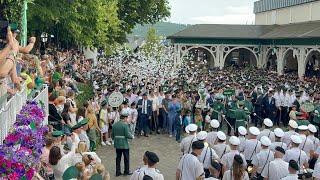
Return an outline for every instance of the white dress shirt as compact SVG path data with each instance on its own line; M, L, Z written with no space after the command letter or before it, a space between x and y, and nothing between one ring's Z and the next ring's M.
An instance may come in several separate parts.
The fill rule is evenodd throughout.
M182 180L194 180L199 177L204 177L204 171L202 163L201 164L197 157L191 154L185 154L181 159L178 166L178 171L179 169L181 173L180 178Z
M269 177L267 178L270 180L280 180L282 178L286 177L289 173L288 168L289 164L282 159L281 158L277 158L275 159L269 163L268 168L267 166L267 171L265 171L260 175L265 178Z

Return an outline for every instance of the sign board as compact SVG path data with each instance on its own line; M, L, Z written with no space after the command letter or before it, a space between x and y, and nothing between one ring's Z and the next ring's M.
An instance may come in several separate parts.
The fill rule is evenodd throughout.
M233 89L226 89L223 93L223 95L228 96L236 95L235 94L235 90Z
M122 93L118 92L114 92L109 96L108 101L110 106L113 107L119 107L123 102L124 101L124 97L123 97Z

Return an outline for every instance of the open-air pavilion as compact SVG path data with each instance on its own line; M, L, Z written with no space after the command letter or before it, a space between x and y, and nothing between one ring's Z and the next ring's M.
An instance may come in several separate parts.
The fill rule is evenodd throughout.
M174 45L176 56L175 60L177 64L181 63L183 58L187 56L191 56L199 60L206 60L210 67L223 68L231 65L244 66L253 66L259 68L266 68L275 70L281 75L290 71L297 71L299 77L305 76L307 64L312 65L312 67L319 67L320 61L320 21L313 21L315 22L300 23L285 25L232 25L210 24L202 24L190 26L179 32L168 37Z

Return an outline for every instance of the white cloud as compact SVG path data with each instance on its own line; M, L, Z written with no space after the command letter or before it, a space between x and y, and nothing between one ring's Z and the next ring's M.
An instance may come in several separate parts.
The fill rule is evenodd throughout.
M196 23L199 24L254 24L254 20L255 18L254 14L246 15L248 14L224 14L226 15L216 16L208 16L194 17L190 19L191 21Z

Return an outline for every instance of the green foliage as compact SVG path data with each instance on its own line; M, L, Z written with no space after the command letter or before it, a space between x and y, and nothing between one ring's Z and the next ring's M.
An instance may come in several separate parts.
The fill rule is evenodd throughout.
M149 29L152 27L156 29L158 35L166 37L170 35L172 35L186 28L188 26L184 24L179 24L167 22L159 22L153 25L151 24L142 25L138 25L133 29L132 33L127 36L135 36L142 37L146 37L147 34Z
M29 5L29 24L31 31L48 32L49 34L53 34L61 40L65 40L69 43L89 47L102 47L106 48L107 45L113 43L113 37L109 34L117 34L120 22L118 18L117 9L117 0L93 0L87 1L87 0L59 1L35 0L33 4Z
M170 11L168 0L26 0L29 2L28 9L28 28L29 34L40 36L43 31L55 35L59 42L75 46L79 45L89 47L95 47L109 49L112 44L116 42L123 43L126 39L126 34L131 33L132 29L138 24L153 24L170 16ZM0 0L0 9L2 13L2 19L7 19L14 22L20 22L23 4L24 0Z
M152 58L158 62L161 56L164 52L164 47L165 46L161 45L162 37L158 36L155 28L151 27L153 28L150 28L147 34L146 39L146 43L142 46L142 50L147 58Z
M119 12L118 16L121 21L121 31L119 34L118 42L123 41L127 34L131 33L135 26L139 24L143 25L144 24L153 24L170 16L170 9L168 0L118 0Z
M76 102L79 107L82 107L84 103L93 98L94 96L94 90L92 85L91 84L87 84L83 83L84 84L78 84L78 87L81 92L82 90L82 93L81 94L76 96Z

